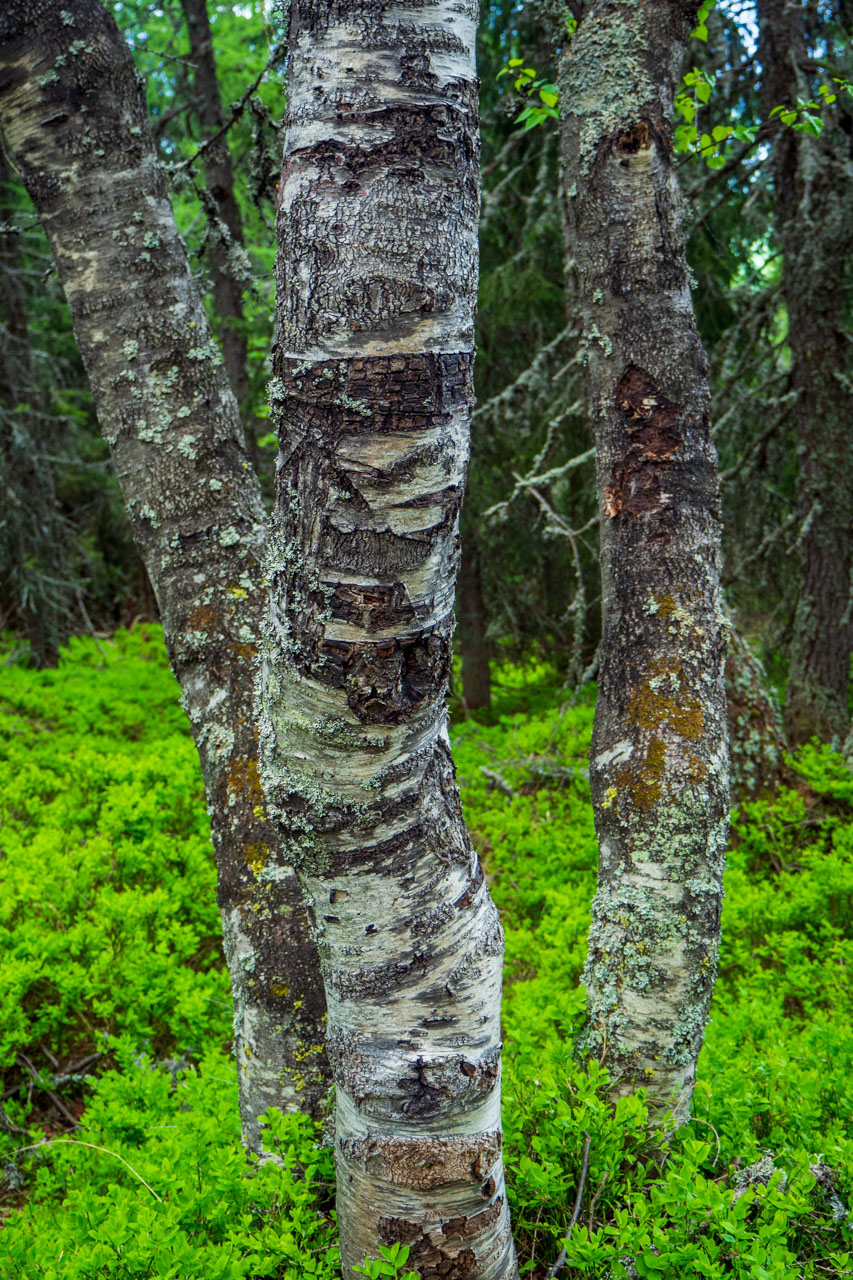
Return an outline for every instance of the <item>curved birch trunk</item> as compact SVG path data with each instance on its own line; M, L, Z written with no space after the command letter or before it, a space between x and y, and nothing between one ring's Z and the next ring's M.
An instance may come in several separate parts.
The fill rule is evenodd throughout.
M516 1275L502 1170L499 1084L502 930L462 817L445 724L460 513L468 452L477 258L478 182L476 0L292 0L287 123L278 230L278 330L271 399L280 431L277 508L268 561L272 607L262 669L262 755L267 796L310 903L326 983L329 1051L336 1081L338 1206L344 1276L383 1244L404 1241L423 1280L488 1280Z
M571 257L575 260L588 359L590 415L596 438L604 618L598 698L590 774L601 860L585 977L589 999L588 1050L611 1068L616 1096L645 1085L654 1110L673 1108L676 1124L686 1118L715 976L728 819L728 779L723 622L719 591L720 525L716 455L709 435L707 362L693 318L670 141L673 95L696 7L686 2L590 3L562 63L564 201Z
M258 1115L269 1106L315 1109L325 1090L322 1046L323 992L296 879L263 812L250 674L262 617L261 562L267 534L259 487L246 458L238 411L176 228L163 175L158 168L132 59L113 21L95 0L66 0L61 22L52 0L9 0L0 15L0 122L45 229L71 310L75 333L137 541L157 596L172 664L199 750L217 858L225 948L233 983L241 1113L245 1140L259 1147Z
M785 705L785 725L792 746L815 736L840 743L849 729L848 688L853 630L853 453L849 442L853 400L850 381L851 347L843 300L843 275L853 250L853 152L848 135L830 114L820 138L783 126L776 116L771 121L776 234L783 250L783 283L796 403L801 514L803 523L801 579ZM799 0L758 0L763 113L768 119L773 108L809 100L815 92L807 32L808 10Z

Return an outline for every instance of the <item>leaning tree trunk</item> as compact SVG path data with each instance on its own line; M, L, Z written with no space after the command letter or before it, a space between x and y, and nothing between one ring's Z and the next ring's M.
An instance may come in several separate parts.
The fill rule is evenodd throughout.
M262 673L262 755L268 799L311 906L327 986L329 1051L336 1080L338 1207L344 1275L384 1243L411 1244L410 1264L426 1280L483 1280L516 1275L502 1170L499 1080L502 930L462 817L447 734L446 707L462 500L471 408L478 207L476 0L442 0L425 6L373 0L292 0L287 122L279 220L277 338L271 394L280 434L277 508L269 555L271 614Z
M219 897L235 1004L235 1037L244 1138L253 1149L259 1147L258 1115L268 1107L316 1109L324 1092L322 985L296 879L264 812L258 773L250 669L256 651L262 611L261 560L265 543L265 521L258 485L246 459L238 413L176 228L163 175L158 168L132 59L113 21L95 0L66 0L61 23L51 0L9 0L0 16L0 121L45 229L72 312L74 329L137 541L157 596L170 655L200 755L219 869Z
M223 134L204 148L203 155L208 222L207 255L215 314L218 320L226 372L239 406L243 409L248 389L248 352L244 324L242 293L246 270L240 209L235 190L234 176L227 136ZM206 0L181 0L189 35L196 110L204 139L214 139L225 124ZM247 446L254 454L254 437L247 429Z
M692 3L598 0L588 6L562 63L564 201L570 253L575 262L588 361L590 418L595 432L601 531L603 618L599 687L590 772L600 859L587 966L589 1052L607 1061L617 1096L645 1086L655 1111L673 1108L676 1124L686 1118L716 971L728 812L728 779L723 622L719 592L720 522L716 457L709 433L707 362L693 318L670 137L673 95L696 9Z
M783 251L783 286L793 363L803 535L801 540L802 570L785 707L786 730L792 745L816 736L840 742L849 727L848 683L853 632L851 570L853 563L853 462L850 435L853 400L850 381L851 347L849 326L845 326L844 275L849 277L853 235L853 151L848 135L829 114L821 138L791 129L772 117L775 228ZM805 6L798 0L759 0L764 114L812 97Z

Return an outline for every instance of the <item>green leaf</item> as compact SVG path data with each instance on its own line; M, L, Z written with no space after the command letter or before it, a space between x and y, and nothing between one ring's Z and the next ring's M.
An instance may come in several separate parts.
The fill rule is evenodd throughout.
M698 136L698 132L695 126L691 124L684 124L676 127L674 134L674 149L678 154L689 152L693 147Z

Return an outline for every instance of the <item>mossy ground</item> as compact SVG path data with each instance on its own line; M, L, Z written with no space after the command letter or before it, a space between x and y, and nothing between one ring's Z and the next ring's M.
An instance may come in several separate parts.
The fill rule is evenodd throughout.
M228 1051L231 1010L220 950L213 867L198 765L157 627L144 627L106 642L73 641L56 672L3 666L0 711L2 894L0 898L0 1055L6 1079L0 1153L5 1167L5 1228L0 1234L0 1276L13 1280L96 1280L337 1277L331 1160L304 1118L274 1118L269 1131L283 1164L247 1167L239 1141L235 1075ZM666 1146L648 1123L641 1097L610 1107L603 1098L607 1064L577 1062L572 1053L584 1006L579 989L597 860L585 770L595 690L569 705L552 670L534 663L498 668L492 722L457 721L454 750L469 822L506 924L505 1073L506 1151L516 1234L525 1271L540 1278L556 1256L573 1208L586 1134L592 1140L583 1207L568 1249L568 1277L753 1277L763 1280L849 1275L852 1234L843 1220L853 1183L853 983L853 778L839 756L812 746L797 756L797 786L740 808L730 855L720 975L700 1067L692 1121ZM770 1150L778 1172L734 1201L738 1176ZM81 1123L74 1131L51 1094Z

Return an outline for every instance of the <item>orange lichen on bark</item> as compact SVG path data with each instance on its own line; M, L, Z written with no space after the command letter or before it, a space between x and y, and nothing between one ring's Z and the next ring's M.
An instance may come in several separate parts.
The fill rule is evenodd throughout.
M670 660L652 663L650 679L632 691L629 702L628 719L640 728L652 731L666 726L681 737L694 740L702 736L704 728L704 715L700 701L682 696L683 678L678 664ZM674 693L653 686L657 680L677 686Z
M255 806L263 804L263 792L259 775L257 759L253 757L249 758L233 758L229 763L227 774L227 782L229 798L235 800L242 795L246 795Z
M636 809L642 812L649 812L660 799L666 763L666 745L662 739L655 737L650 741L642 761L636 771L627 768L620 770L615 779L616 785L620 792L627 793Z

